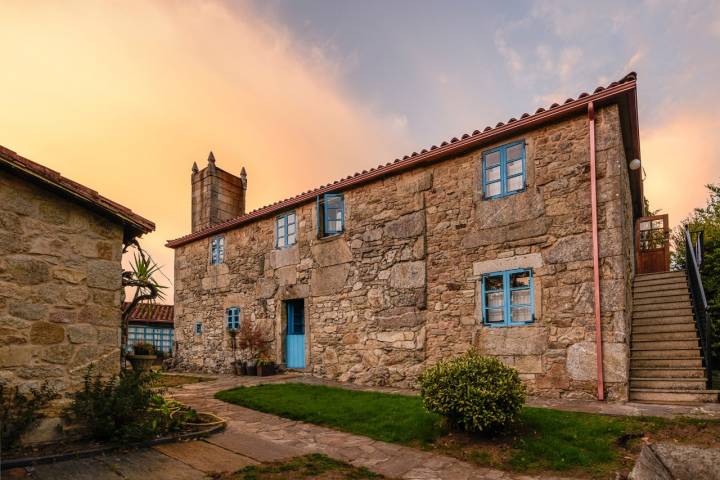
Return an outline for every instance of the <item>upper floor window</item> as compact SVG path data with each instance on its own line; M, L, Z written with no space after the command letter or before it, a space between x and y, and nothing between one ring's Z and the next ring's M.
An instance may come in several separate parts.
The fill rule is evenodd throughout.
M318 197L318 202L319 232L321 237L329 236L342 233L344 229L344 198L342 193L327 193Z
M294 211L292 212L285 213L276 217L276 248L283 248L292 245L296 243L296 215Z
M525 190L525 141L518 141L489 150L483 153L483 190L485 198L498 198Z
M195 324L195 330L194 328L195 334L195 335L200 336L202 333L202 322L198 321Z
M240 327L240 308L236 307L231 307L226 309L226 314L227 328L230 330L238 330Z
M215 265L220 264L224 262L225 243L223 236L219 236L211 238L210 249L210 255L211 259L210 264Z
M484 275L482 279L483 323L490 326L502 326L523 325L534 321L534 298L532 270L518 269Z

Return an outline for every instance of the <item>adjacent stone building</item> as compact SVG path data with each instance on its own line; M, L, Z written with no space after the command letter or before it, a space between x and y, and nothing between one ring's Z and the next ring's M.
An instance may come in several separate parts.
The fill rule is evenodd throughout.
M272 340L271 353L277 362L326 378L374 385L413 386L419 373L434 362L475 348L516 367L534 395L596 398L598 387L596 347L602 340L604 382L599 385L608 398L627 399L633 262L633 220L642 214L642 184L638 172L629 170L628 163L639 155L635 75L631 74L607 87L484 129L245 214L246 175L234 176L216 166L212 155L205 169L192 168L193 233L167 243L175 252L175 321L176 357L183 368L215 372L231 371L231 330L246 322L258 323ZM598 238L597 270L593 260L593 237ZM593 227L593 196L597 205L597 231ZM600 303L597 308L593 297L599 287ZM591 182L591 169L596 167L596 182Z
M154 229L154 224L92 190L62 176L57 172L24 158L0 146L0 379L24 387L37 386L46 381L62 395L70 391L81 381L89 364L94 363L102 372L117 372L120 364L121 255L124 243ZM58 419L43 424L34 440L49 439L55 432L49 425L58 424Z

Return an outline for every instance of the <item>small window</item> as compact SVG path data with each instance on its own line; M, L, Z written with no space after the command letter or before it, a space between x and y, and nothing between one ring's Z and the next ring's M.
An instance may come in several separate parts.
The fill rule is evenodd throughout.
M202 322L199 321L195 323L195 335L199 336L202 335Z
M519 141L490 150L483 153L483 186L484 198L498 198L522 191L525 187L525 146L524 141Z
M226 314L227 328L230 330L239 330L240 326L240 309L237 307L231 307L226 309Z
M483 275L482 281L483 323L490 326L507 326L528 324L534 321L534 302L532 270L513 270Z
M296 216L295 211L276 216L276 248L283 248L295 244L297 235Z
M224 262L224 250L225 252L224 237L222 236L218 236L213 238L212 239L210 245L211 264L214 265L220 264Z
M344 228L344 199L343 194L335 194L327 193L318 197L318 217L319 233L321 237L332 236L343 232Z

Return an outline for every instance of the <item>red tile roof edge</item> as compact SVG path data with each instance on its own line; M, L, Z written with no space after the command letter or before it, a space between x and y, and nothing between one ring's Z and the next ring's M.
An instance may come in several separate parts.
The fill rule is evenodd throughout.
M140 303L132 311L128 319L130 321L139 321L153 323L174 323L174 305ZM126 301L123 305L123 310L130 304Z
M142 233L148 233L155 230L155 223L136 214L128 208L101 195L96 191L63 176L58 172L26 158L7 148L0 145L0 163L5 163L16 169L20 170L41 181L67 193L84 203L88 203L113 217L119 218L122 223L129 224Z
M545 123L585 108L591 102L605 101L613 97L635 90L637 77L636 72L631 72L618 81L610 83L607 87L598 86L591 95L583 91L576 99L569 98L561 105L555 102L548 108L538 108L534 114L524 113L517 119L513 117L505 123L499 122L495 127L487 126L482 131L476 130L471 134L465 134L460 138L455 137L450 140L423 150L419 153L415 152L400 159L355 174L281 201L265 206L243 215L166 242L166 247L175 248L214 234L223 232L238 226L306 202L324 193L342 190L404 171L422 164L438 161L458 152L477 147L498 137L505 136L536 124Z

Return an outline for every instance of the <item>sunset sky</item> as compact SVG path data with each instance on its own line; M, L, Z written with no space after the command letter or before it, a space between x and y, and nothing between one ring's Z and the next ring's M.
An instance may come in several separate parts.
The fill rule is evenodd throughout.
M195 160L202 168L211 149L220 167L237 174L244 165L248 173L248 209L253 209L442 141L604 85L633 70L638 72L642 159L646 173L645 191L653 209L663 209L675 224L706 199L704 184L720 180L720 1L577 2L337 1L78 1L53 2L2 0L0 4L0 144L94 189L157 223L157 230L143 242L172 279L172 253L163 242L190 232L190 167Z

